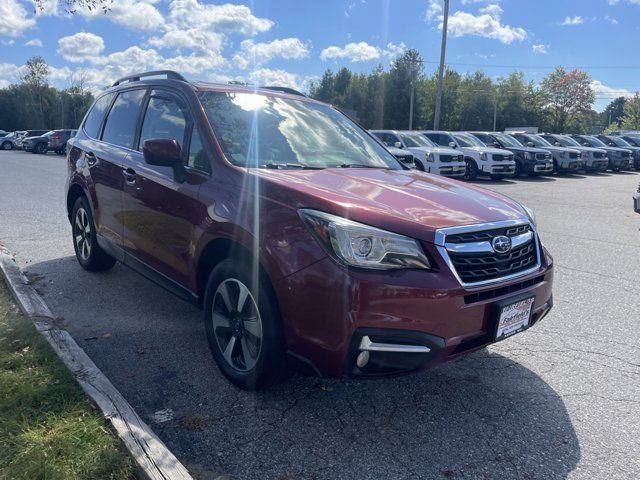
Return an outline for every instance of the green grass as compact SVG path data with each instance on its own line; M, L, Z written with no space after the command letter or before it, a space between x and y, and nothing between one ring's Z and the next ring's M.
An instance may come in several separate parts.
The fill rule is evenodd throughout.
M0 279L0 480L17 480L136 479L135 465L122 444L100 413L89 401L70 373L48 344L35 329L31 322L19 312L2 279Z

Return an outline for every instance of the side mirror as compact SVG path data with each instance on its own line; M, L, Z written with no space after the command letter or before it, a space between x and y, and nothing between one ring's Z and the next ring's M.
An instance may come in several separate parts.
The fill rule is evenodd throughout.
M501 145L497 142L493 142L492 146L496 148L501 148Z
M393 146L396 148L402 148L402 143L398 141L396 142L395 142Z
M555 146L561 146L560 142L556 141L554 143Z
M457 145L456 144L455 142L451 141L452 142L448 142L450 143L448 144L450 148L455 149Z
M526 142L526 146L530 147L534 147L535 146L533 142L529 141L530 142Z
M182 183L186 180L186 171L183 164L181 156L181 149L177 141L172 139L150 139L143 142L143 154L145 162L150 165L168 167L173 169L174 178L177 182Z

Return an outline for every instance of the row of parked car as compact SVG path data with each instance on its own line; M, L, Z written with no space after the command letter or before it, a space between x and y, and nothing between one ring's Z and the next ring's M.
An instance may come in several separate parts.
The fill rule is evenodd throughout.
M498 179L509 177L519 177L524 174L531 175L560 174L579 171L603 172L607 170L618 171L631 168L640 169L640 134L615 135L539 134L514 131L506 132L467 132L371 130L372 134L379 140L405 165L412 165L419 170L451 177L463 177L471 181L480 175Z
M64 154L66 149L67 141L76 135L77 130L65 129L57 130L33 130L9 132L0 133L0 148L3 150L21 149L28 152L44 154L51 150L60 155Z

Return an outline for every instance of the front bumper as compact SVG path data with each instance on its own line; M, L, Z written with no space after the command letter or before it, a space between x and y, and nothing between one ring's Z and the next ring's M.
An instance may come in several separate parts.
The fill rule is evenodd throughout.
M582 166L583 161L576 159L572 159L568 160L562 160L558 162L558 166L560 170L565 171L578 171Z
M528 173L549 173L553 172L553 163L550 161L538 161L533 162L529 162L525 164L525 171Z
M464 177L466 170L466 164L458 165L451 165L441 164L443 165L433 167L431 171L440 175L450 177Z
M283 320L288 348L297 357L303 357L325 376L382 375L395 374L432 366L492 343L496 318L493 310L496 302L524 293L535 294L531 325L539 321L552 307L553 262L544 250L541 266L533 272L507 281L480 287L462 287L436 250L427 249L437 268L433 271L364 272L346 269L326 258L277 282L275 289ZM368 363L362 369L357 363L364 335L377 344L398 344L427 346L430 350L420 353L370 351Z
M628 168L630 162L628 158L610 158L609 163L609 168L618 168L620 169L624 168Z
M591 158L583 161L583 169L590 171L603 171L607 169L609 162L607 158L599 158L595 159Z
M486 165L482 165L482 171L488 174L493 175L512 176L515 172L515 162L502 162Z

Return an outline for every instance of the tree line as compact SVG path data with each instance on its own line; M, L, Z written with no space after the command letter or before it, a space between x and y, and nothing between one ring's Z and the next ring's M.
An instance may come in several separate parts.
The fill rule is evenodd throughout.
M640 130L640 98L638 94L631 98L615 97L600 114L592 109L595 96L588 73L577 70L568 71L559 66L538 85L525 79L524 72L514 72L495 80L480 71L463 75L451 69L446 69L443 80L441 128L447 130L495 130L503 130L508 127L536 126L545 132L590 133L619 129ZM415 50L408 50L386 70L381 65L369 73L353 73L347 67L336 71L326 70L320 79L310 85L309 96L332 104L350 113L366 128L408 129L409 123L410 103L412 87L414 92L413 129L431 129L433 124L436 89L436 74L424 75L420 54ZM77 128L94 98L81 76L71 79L67 88L59 89L49 84L50 70L43 57L31 57L22 69L18 82L0 90L0 129L8 131L31 129Z
M525 79L524 72L514 72L494 80L481 71L463 75L447 67L444 76L440 127L446 130L503 130L509 127L537 126L545 132L590 133L619 128L640 129L640 119L631 112L640 110L638 95L631 99L615 98L601 114L592 109L596 98L588 72L557 67L538 85ZM367 128L408 129L412 83L414 88L413 129L430 129L433 125L436 89L436 74L427 75L422 72L423 61L417 50L408 50L392 63L386 72L381 65L369 73L355 73L346 68L336 71L326 70L319 80L310 85L309 96L330 103L348 112Z
M0 129L7 131L35 129L50 129L77 128L94 99L93 95L86 87L82 78L71 79L68 87L63 89L54 88L49 84L50 70L47 64L42 57L33 57L28 60L19 77L18 82L0 90Z

